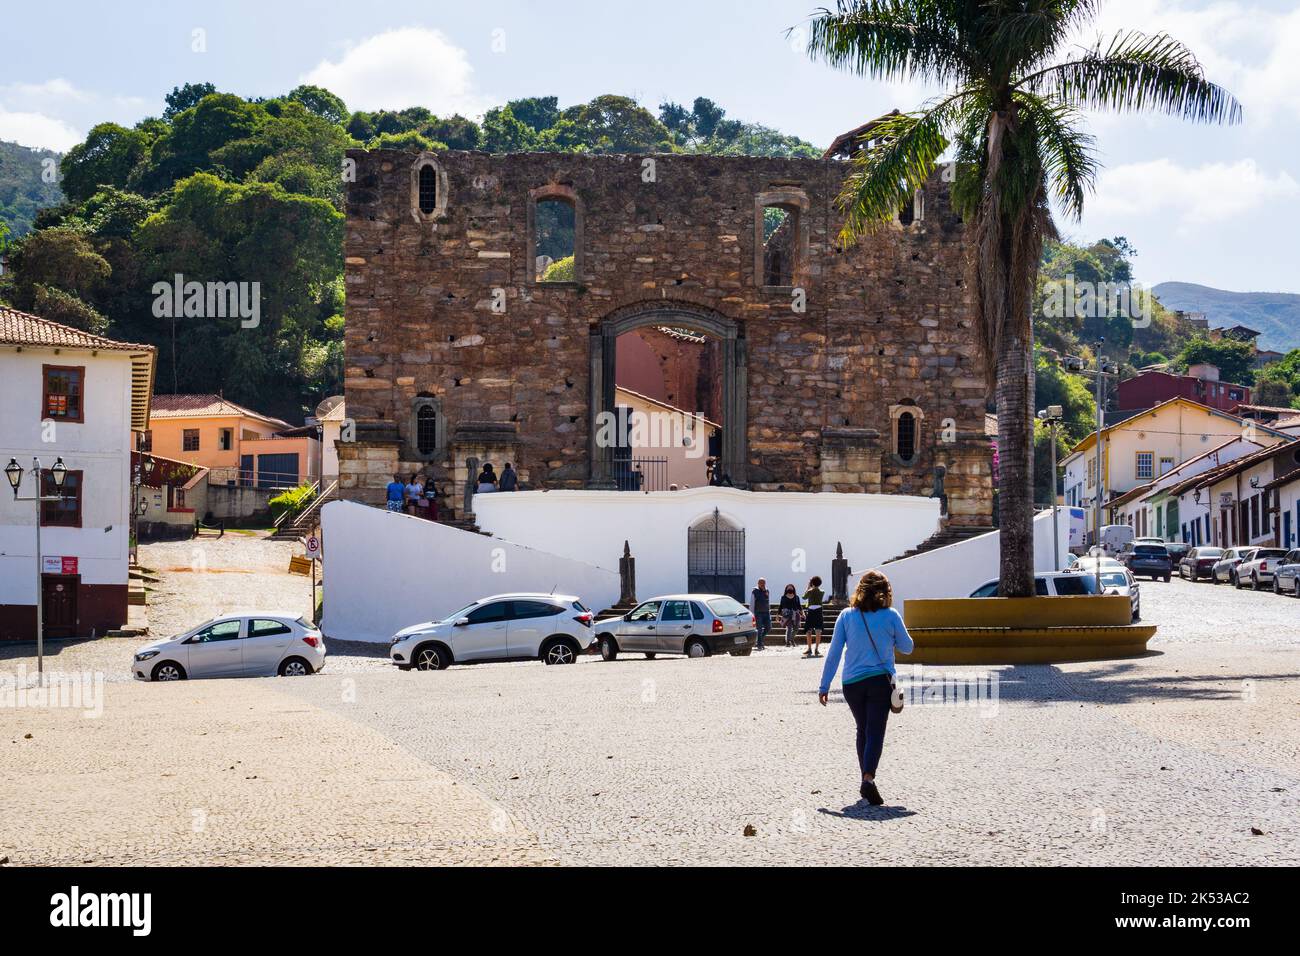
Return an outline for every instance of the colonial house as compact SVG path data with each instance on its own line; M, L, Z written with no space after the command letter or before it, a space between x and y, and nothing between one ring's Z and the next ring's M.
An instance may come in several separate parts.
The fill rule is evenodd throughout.
M0 463L12 460L23 472L16 497L6 484L0 495L0 640L35 639L39 586L46 637L94 636L122 626L127 620L133 432L147 431L156 354L152 346L117 341L0 306ZM66 469L61 500L38 503L29 499L38 494L54 496L57 484L51 469L60 458ZM39 485L31 474L38 459L42 475Z
M1133 528L1136 536L1153 536L1172 541L1179 540L1180 518L1177 500L1170 495L1170 489L1188 480L1236 459L1277 443L1283 439L1257 433L1253 438L1234 438L1198 456L1180 464L1154 480L1113 498L1108 505L1109 523L1126 524Z
M157 395L152 400L151 429L143 437L140 450L208 469L210 483L273 489L294 487L319 476L320 450L314 429L296 429L287 422L256 412L214 393Z
M1181 397L1218 410L1232 412L1237 406L1251 402L1252 393L1251 386L1220 381L1219 368L1208 363L1189 366L1187 374L1174 374L1161 370L1144 371L1119 383L1116 390L1118 408L1124 411L1140 411L1177 397Z
M1178 396L1102 429L1101 477L1106 502L1166 475L1182 464L1232 440L1244 437L1252 439L1262 435L1281 440L1290 437L1266 425L1245 421L1237 416ZM1066 505L1085 506L1092 504L1097 492L1097 470L1096 437L1095 432L1077 444L1062 462Z
M1289 439L1224 464L1197 477L1183 492L1205 509L1198 522L1184 522L1181 540L1220 547L1259 545L1278 545L1296 534L1294 510L1281 508L1278 489L1286 483L1277 482L1300 467L1300 441Z

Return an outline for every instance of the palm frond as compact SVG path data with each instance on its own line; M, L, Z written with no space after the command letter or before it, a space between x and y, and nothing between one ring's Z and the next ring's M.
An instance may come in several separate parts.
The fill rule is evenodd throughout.
M938 101L917 113L890 115L878 121L871 134L877 145L859 152L852 161L853 169L846 178L837 201L846 216L840 235L842 242L851 243L892 220L902 202L924 183L948 145L945 131L960 113L964 94L959 93Z
M1092 191L1096 181L1097 165L1094 146L1095 138L1081 129L1082 119L1073 107L1019 89L1015 94L1021 126L1036 141L1038 155L1050 192L1065 213L1077 222L1081 218L1086 195Z
M1194 121L1232 124L1241 121L1242 106L1227 90L1207 80L1199 62L1186 46L1164 33L1149 35L1134 31L1117 33L1108 43L1101 41L1084 55L1025 76L1016 83L1019 88L1048 94L1071 106L1132 112L1152 110Z
M808 53L833 67L884 80L920 79L943 83L969 76L972 66L964 55L965 46L942 9L946 5L923 0L841 0L834 11L824 8L815 13L809 23Z
M1100 4L1097 0L997 0L985 4L982 11L987 18L988 30L982 45L994 50L1001 51L1009 69L1028 70L1058 49L1082 21L1089 20L1097 14Z

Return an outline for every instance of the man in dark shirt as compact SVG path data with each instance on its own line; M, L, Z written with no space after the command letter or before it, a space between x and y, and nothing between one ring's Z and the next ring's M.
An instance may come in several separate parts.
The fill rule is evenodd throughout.
M506 462L499 481L499 487L501 492L512 492L517 490L518 480L517 472L513 468L510 462Z
M756 619L757 637L757 650L765 650L765 637L771 627L770 595L764 578L759 578L756 587L751 590L751 609Z

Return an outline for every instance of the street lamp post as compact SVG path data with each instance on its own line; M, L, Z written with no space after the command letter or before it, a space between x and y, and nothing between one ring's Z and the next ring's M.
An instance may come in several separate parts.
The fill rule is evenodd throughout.
M1038 412L1038 418L1045 423L1049 430L1051 470L1050 497L1053 533L1053 554L1054 570L1060 571L1057 493L1057 441L1058 429L1064 417L1063 407L1059 405L1052 405Z
M1081 374L1091 374L1095 376L1096 393L1095 456L1095 494L1093 501L1094 547L1098 553L1094 555L1096 583L1100 594L1100 573L1102 510L1105 498L1102 441L1104 422L1104 385L1105 375L1118 375L1118 365L1103 360L1102 353L1105 338L1099 338L1094 345L1096 364L1096 371L1085 370L1082 359L1075 357L1067 357L1066 365L1069 370Z
M36 589L36 629L38 660L38 681L43 687L43 570L41 550L41 505L46 502L56 502L64 500L63 489L67 470L60 456L50 471L56 495L41 495L41 483L42 471L39 459L34 457L31 471L36 485L36 493L28 497L18 497L24 472L13 457L3 471L12 487L14 501L31 501L36 503L35 539Z

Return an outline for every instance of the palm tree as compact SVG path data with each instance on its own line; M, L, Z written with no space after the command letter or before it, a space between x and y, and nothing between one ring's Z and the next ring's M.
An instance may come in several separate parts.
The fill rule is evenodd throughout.
M948 89L915 112L885 116L869 130L876 146L857 152L839 200L845 214L841 239L849 243L892 219L902 201L922 185L950 145L954 161L952 199L971 235L975 320L989 388L995 398L998 420L1001 594L1009 596L1033 595L1032 397L1033 393L1032 298L1044 239L1056 235L1049 202L1077 222L1096 177L1093 138L1082 130L1080 109L1152 110L1200 122L1238 123L1242 107L1227 91L1208 81L1192 52L1171 37L1126 31L1090 47L1062 54L1067 39L1096 16L1098 2L1082 0L839 0L836 10L820 9L810 21L808 53L832 66L882 80L920 79Z

